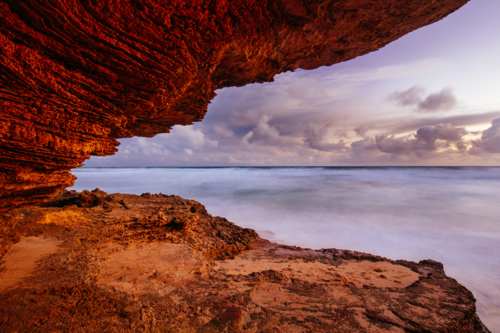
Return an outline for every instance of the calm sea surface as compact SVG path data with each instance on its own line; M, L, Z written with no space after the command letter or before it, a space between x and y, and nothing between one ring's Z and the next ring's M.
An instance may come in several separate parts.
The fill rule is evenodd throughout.
M123 193L140 194L144 192L174 194L199 201L205 205L210 214L222 216L241 226L255 229L262 237L281 243L312 248L336 248L362 251L391 258L417 261L428 258L443 262L447 275L456 279L472 291L477 299L478 311L483 321L493 332L500 333L500 168L390 168L83 168L72 171L78 178L73 189L79 190L99 188L109 193Z

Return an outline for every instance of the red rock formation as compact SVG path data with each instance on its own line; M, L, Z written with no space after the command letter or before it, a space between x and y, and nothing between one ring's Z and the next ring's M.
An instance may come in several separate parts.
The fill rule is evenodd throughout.
M0 211L34 204L52 197L62 188L72 185L74 178L68 171L79 166L92 155L110 155L117 151L117 137L148 136L166 132L175 124L189 124L202 119L216 89L256 82L272 81L275 74L299 68L311 69L344 61L375 50L413 30L439 20L465 4L467 0L144 0L0 0Z
M334 249L313 250L272 243L262 239L252 230L239 227L223 218L211 216L200 203L175 196L156 194L130 195L110 194L95 189L91 192L64 192L41 207L20 208L0 216L0 232L8 236L0 238L0 332L239 332L352 332L369 333L392 332L436 332L490 333L476 314L475 299L470 291L445 274L442 264L431 260L423 260L418 263L401 260L395 261L364 253Z

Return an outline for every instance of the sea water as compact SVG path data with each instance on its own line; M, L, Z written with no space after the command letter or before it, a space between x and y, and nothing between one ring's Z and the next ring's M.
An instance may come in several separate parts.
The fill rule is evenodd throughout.
M241 226L254 229L264 238L280 243L316 249L335 248L361 251L390 258L416 261L431 259L443 262L447 276L453 277L472 291L477 300L478 313L485 324L494 332L500 332L500 168L399 168L393 167L371 168L259 168L83 168L72 171L78 178L73 189L79 190L99 188L109 193L123 193L140 194L144 192L174 194L201 202L212 215L222 216Z

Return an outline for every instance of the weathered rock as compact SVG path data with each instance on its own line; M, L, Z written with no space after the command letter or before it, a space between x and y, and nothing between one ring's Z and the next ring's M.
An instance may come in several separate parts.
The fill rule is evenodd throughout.
M413 30L439 20L465 4L467 0L194 0L0 0L0 211L35 204L52 197L65 187L72 185L74 178L68 171L79 166L92 155L104 156L117 152L117 138L148 136L166 132L175 124L185 125L202 119L216 89L229 86L240 86L248 83L271 81L275 74L300 68L311 69L344 61L375 50Z
M175 196L148 194L142 196L111 194L97 190L85 193L66 192L41 207L20 208L3 215L0 227L5 236L0 241L0 332L11 332L252 332L489 332L477 317L474 296L455 280L446 276L442 264L428 259L420 262L394 261L364 253L333 249L313 250L276 244L262 239L252 230L241 228L223 218L210 216L200 203ZM89 202L90 193L102 199L78 207L78 202Z

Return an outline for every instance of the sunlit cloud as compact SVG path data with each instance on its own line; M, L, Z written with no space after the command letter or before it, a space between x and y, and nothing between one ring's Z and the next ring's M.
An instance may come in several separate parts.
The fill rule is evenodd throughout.
M493 153L497 154L500 153L500 118L497 118L492 121L491 127L483 131L480 139L472 142L474 147L471 152L475 154L484 153L484 152L489 153Z

